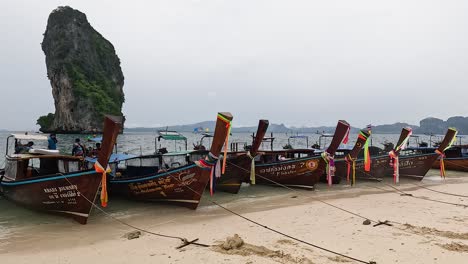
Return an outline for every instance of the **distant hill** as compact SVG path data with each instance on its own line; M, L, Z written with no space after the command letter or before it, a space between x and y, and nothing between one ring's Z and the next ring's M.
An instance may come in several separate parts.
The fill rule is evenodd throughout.
M414 134L445 134L449 127L453 127L457 129L459 134L464 135L468 135L468 117L459 116L455 116L447 119L447 121L438 118L430 117L421 120L419 126L406 123L397 123L391 124L377 125L372 127L372 132L379 134L397 134L401 133L402 128L407 127L412 127Z
M458 116L448 118L445 122L444 120L432 117L426 118L420 121L420 127L414 132L421 134L425 133L428 134L444 134L449 127L453 127L457 129L459 134L468 135L468 117Z
M185 125L178 125L159 127L150 127L152 128L145 127L125 128L124 132L154 132L158 130L174 130L180 132L192 132L197 128L204 128L202 129L208 128L210 132L214 130L215 121L204 121L202 122Z
M372 126L372 133L381 134L397 134L401 133L403 127L411 127L413 130L419 128L419 127L415 125L411 125L406 123L396 123L394 124L388 124Z
M448 118L447 121L441 119L430 117L421 120L419 126L406 123L397 123L372 126L373 133L382 134L400 134L403 127L411 127L416 134L444 134L449 127L456 127L460 134L468 135L468 117L458 116ZM326 126L314 127L288 127L283 124L270 124L267 132L280 133L334 133L335 127ZM203 131L206 129L213 132L215 124L215 121L205 121L197 123L185 125L168 126L167 130L175 130L181 132L193 132L195 128ZM156 127L152 128L142 127L137 127L133 128L125 128L125 132L154 132L158 130L165 130L167 127ZM257 126L249 126L247 127L233 127L231 132L240 133L240 132L249 133L256 132ZM359 131L359 128L352 127L351 132L355 133Z
M145 127L125 128L125 132L155 132L158 130L174 130L180 132L192 132L196 129L199 129L199 131L205 131L206 128L209 131L214 131L215 121L205 121L197 123L185 125L178 125L163 127L159 127L149 128ZM334 133L335 127L322 126L318 127L303 127L299 128L295 127L288 127L283 124L270 124L267 132L280 133L320 133ZM257 131L257 126L249 126L247 127L233 127L231 131L235 133L253 133ZM352 128L352 133L359 130L356 128Z

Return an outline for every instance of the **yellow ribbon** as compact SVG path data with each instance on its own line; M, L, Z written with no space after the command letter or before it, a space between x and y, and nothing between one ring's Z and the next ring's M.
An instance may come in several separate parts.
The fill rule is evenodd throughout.
M251 159L251 163L250 180L250 184L255 185L255 156L252 156L249 150L247 153L247 156Z
M353 171L352 178L352 185L355 185L356 181L356 171L355 173L356 167L356 159L353 159L352 162L352 167Z
M226 128L228 129L227 134L225 139L223 161L222 169L221 174L223 174L225 173L226 161L227 157L228 145L229 137L231 129L231 121L227 119L223 116L219 114L218 114L217 118L221 120L226 123Z
M348 154L345 158L345 160L347 164L348 167L347 172L347 180L349 183L350 164L352 167L352 177L351 184L352 186L355 185L356 180L355 173L356 159L354 159Z
M334 175L334 170L333 172L334 166L331 161L333 161L334 157L327 152L325 150L321 155L321 156L324 160L326 163L327 177L327 181L329 186L332 186L332 178Z

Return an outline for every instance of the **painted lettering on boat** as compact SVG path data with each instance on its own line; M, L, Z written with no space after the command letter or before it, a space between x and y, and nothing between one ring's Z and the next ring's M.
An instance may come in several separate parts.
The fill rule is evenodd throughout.
M410 167L415 163L411 160L402 160L404 161L400 161L399 164L400 167Z
M43 190L44 192L47 196L48 200L41 202L44 204L67 204L71 205L73 204L77 204L77 202L76 198L81 196L80 191L79 193L77 185L65 185L67 186L63 186L44 188Z
M137 195L157 192L164 196L168 193L175 192L182 192L185 190L180 187L188 186L199 180L195 177L196 173L192 173L188 170L178 172L174 173L169 176L160 179L154 180L149 180L143 183L130 183L129 188L133 194Z
M182 175L178 177L182 180L181 181L180 185L183 186L187 186L197 181L197 178L195 178L195 173L192 173L187 175Z
M272 166L265 168L260 169L260 173L279 173L281 172L294 170L295 171L297 166L295 165L297 164L292 164L290 165L280 165Z
M260 174L263 174L277 176L283 176L299 174L304 173L310 171L314 171L318 168L319 162L316 160L308 160L308 161L291 164L277 165L273 165L265 168L261 168L259 171Z
M386 167L390 161L390 158L386 157L382 158L374 159L371 160L371 167L374 168L380 167L382 166ZM361 170L365 169L364 168L364 161L360 161L356 163L356 169Z

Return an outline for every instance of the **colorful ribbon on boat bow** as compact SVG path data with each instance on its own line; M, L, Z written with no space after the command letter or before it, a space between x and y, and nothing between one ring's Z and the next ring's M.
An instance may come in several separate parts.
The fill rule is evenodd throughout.
M330 155L327 151L324 151L321 155L325 162L326 162L327 178L328 185L331 186L333 182L332 181L332 177L334 177L335 171L335 169L334 156Z
M199 167L205 169L209 169L211 170L210 175L210 182L209 180L210 188L210 195L212 196L214 192L215 186L215 181L214 177L220 178L220 162L219 158L215 156L210 152L205 159L201 159L197 161L195 161L195 164Z
M106 207L108 202L107 185L107 173L109 173L112 171L111 170L108 164L106 169L104 169L104 168L97 160L95 164L94 163L94 168L97 173L101 173L102 174L102 178L101 185L102 186L101 191L100 198L102 207Z
M412 130L411 128L407 128L409 131L405 138L402 141L395 149L389 152L390 160L390 166L393 166L394 174L393 173L394 179L394 183L399 183L399 152L402 150L406 149L409 139L412 134Z
M350 177L351 167L352 169L352 178L351 185L354 185L355 183L355 173L356 159L354 159L348 154L345 158L345 160L347 164L347 180L348 184L350 181Z
M364 134L361 131L360 134L359 133L358 138L365 140L364 149L364 168L366 172L370 172L371 168L371 161L369 149L369 140L368 140L370 136L369 137Z
M342 142L343 144L347 144L349 140L350 128L349 126L348 128L344 138Z
M440 176L445 179L446 176L444 159L445 157L445 151L451 147L456 140L456 138L458 131L457 131L453 128L451 129L454 129L456 131L451 141L443 151L438 151L440 150L436 149L435 153L439 155L440 167Z
M250 184L255 185L255 157L257 156L252 156L249 150L247 153L247 156L251 159L251 163L250 180Z
M217 118L221 120L226 124L226 128L228 129L227 134L225 139L224 150L223 161L222 170L222 174L226 173L225 172L226 162L228 147L228 142L231 129L231 121L227 119L223 116L220 114L218 114Z
M394 179L394 183L399 183L399 158L397 154L393 150L389 152L390 162L390 166L394 167L393 168L394 174L393 172Z
M444 152L442 152L437 149L436 148L435 154L436 152L439 156L440 166L440 176L445 179L446 175L445 171L445 167L444 160L445 156Z
M396 151L398 152L402 150L406 149L408 141L412 134L413 133L411 128L407 128L409 129L409 132L405 139L401 142L401 144L396 147L395 150Z

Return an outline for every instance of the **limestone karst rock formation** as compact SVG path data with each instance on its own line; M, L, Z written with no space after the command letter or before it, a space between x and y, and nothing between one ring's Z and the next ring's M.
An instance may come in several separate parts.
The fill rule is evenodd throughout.
M112 44L91 26L85 14L66 5L53 10L49 17L42 45L46 58L47 74L51 84L55 107L55 113L40 117L38 121L42 131L48 132L53 131L61 133L88 133L101 131L103 116L107 114L122 116L122 105L124 101L123 87L124 83L124 77L120 65L120 61Z

